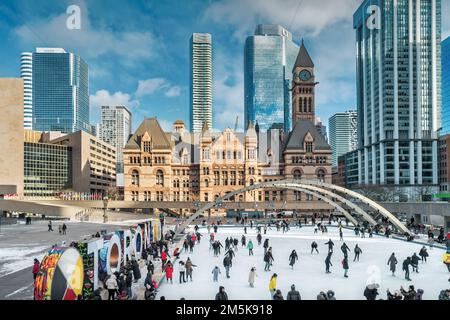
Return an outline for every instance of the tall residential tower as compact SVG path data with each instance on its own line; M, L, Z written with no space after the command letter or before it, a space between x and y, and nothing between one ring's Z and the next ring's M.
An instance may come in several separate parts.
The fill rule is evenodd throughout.
M101 111L101 122L98 128L97 136L105 142L116 148L117 156L117 173L123 173L123 148L126 144L131 134L132 114L126 106L102 106Z
M205 123L211 128L213 115L212 108L212 39L210 34L194 33L190 40L190 131L196 133L200 133Z
M441 127L441 0L365 0L354 14L354 27L356 31L357 65L357 98L358 120L358 174L359 185L387 185L401 187L403 195L412 196L425 187L438 187L438 133ZM379 17L380 24L375 23Z
M293 42L291 33L281 26L277 25L258 25L254 34L246 39L244 55L245 107L245 124L251 121L255 126L257 122L260 129L266 131L270 129L273 124L282 124L286 132L290 131L293 125L291 122L292 117L291 112L291 95L289 90L292 80L292 72L299 50L299 46Z

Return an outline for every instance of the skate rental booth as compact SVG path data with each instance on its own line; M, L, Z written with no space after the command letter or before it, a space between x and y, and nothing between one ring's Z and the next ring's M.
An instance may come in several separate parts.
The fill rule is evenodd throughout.
M103 235L99 238L94 238L73 243L68 247L53 247L45 256L40 265L40 270L34 282L34 300L76 300L80 295L85 299L91 298L94 292L99 286L99 281L119 270L123 266L133 259L140 260L142 252L150 246L152 242L160 240L162 232L160 220L155 219L149 219L130 227Z

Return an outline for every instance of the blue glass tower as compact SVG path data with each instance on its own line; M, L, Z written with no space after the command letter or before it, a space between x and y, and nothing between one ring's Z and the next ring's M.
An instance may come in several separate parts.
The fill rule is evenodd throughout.
M300 47L293 42L291 33L279 25L258 25L253 36L249 36L246 40L244 56L245 106L245 125L250 121L255 125L257 122L261 130L267 130L271 128L273 124L283 124L285 131L290 131L292 126L291 121L291 100L289 90L290 83L292 82L292 70Z
M33 55L32 63L33 81L32 89L33 105L32 113L33 115L33 129L37 131L60 131L64 133L70 133L82 130L90 133L92 128L89 123L89 105L88 66L85 61L78 56L72 53L67 53L65 50L57 48L38 48Z
M442 42L442 130L441 134L443 135L450 134L450 36Z

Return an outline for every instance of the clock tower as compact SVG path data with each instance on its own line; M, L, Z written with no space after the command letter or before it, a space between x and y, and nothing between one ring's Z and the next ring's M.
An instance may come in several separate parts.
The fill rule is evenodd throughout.
M315 123L315 86L319 83L315 82L314 68L314 64L302 40L302 43L293 70L292 105L292 125L294 126L298 120L307 120Z

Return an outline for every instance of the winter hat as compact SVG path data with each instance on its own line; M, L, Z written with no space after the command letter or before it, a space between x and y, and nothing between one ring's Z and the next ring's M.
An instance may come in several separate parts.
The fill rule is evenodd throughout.
M409 288L410 290L414 290L414 286L412 285L410 285Z
M334 293L335 295L334 291L330 290L327 292L327 297L330 298L334 297Z
M326 295L322 290L317 297L317 300L327 300L327 296Z

